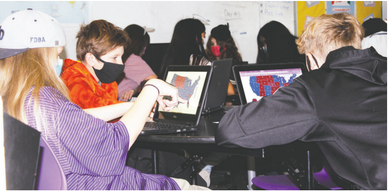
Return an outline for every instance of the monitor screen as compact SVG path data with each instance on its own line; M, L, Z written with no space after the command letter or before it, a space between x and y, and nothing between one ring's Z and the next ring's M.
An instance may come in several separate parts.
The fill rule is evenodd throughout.
M289 68L287 69L281 69L259 70L243 71L239 71L240 79L241 77L241 82L245 97L247 103L252 102L259 101L263 97L271 95L279 88L287 86L292 83L294 79L302 74L302 68Z

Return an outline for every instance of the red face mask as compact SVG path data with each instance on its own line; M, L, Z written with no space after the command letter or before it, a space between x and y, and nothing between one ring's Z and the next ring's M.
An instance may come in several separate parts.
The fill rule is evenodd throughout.
M219 57L221 54L220 50L220 46L213 46L212 45L211 50L214 56Z

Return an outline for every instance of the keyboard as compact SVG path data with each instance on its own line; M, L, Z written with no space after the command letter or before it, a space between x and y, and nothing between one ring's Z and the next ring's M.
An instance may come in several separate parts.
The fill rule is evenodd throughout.
M141 133L140 132L141 135L166 134L174 133L191 132L197 131L197 128L192 126L182 125L166 123L158 122L146 122L146 123Z

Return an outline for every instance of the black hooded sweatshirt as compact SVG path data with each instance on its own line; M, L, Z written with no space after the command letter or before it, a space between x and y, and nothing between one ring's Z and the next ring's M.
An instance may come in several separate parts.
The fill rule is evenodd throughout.
M330 165L338 175L364 189L387 189L387 58L378 54L373 47L363 50L359 50L352 47L344 47L330 52L321 68L307 73L294 80L289 86L278 89L273 95L263 98L259 101L246 104L228 111L222 119L216 132L216 141L218 145L229 147L262 148L267 146L287 144L297 140L308 142L316 142Z

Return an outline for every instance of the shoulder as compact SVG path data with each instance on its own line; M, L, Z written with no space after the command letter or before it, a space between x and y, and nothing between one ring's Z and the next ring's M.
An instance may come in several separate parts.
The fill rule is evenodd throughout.
M131 54L128 58L125 63L125 65L135 65L141 63L142 65L142 63L146 64L146 63L140 56L133 54Z
M62 104L66 102L69 102L69 100L57 90L55 88L47 86L43 86L45 87L40 88L39 93L39 101L42 102L46 102L58 104Z

